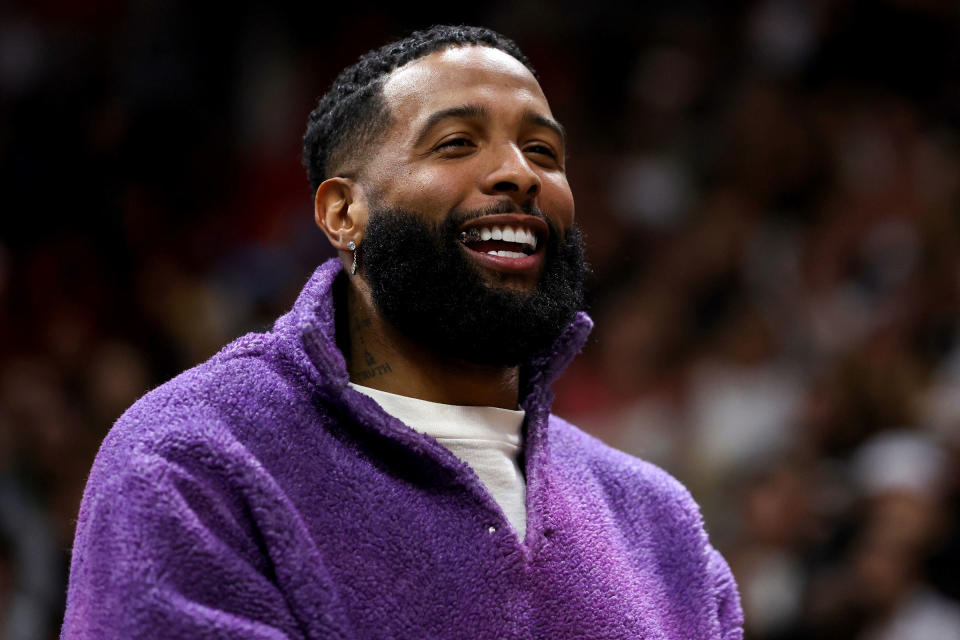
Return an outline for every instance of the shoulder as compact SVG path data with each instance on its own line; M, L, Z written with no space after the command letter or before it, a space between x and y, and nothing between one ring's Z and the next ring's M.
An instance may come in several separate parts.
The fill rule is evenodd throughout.
M615 526L620 531L620 539L648 564L673 567L668 574L677 577L685 594L698 584L709 601L703 613L716 624L717 637L727 640L740 640L742 636L742 611L735 581L726 562L710 543L699 508L688 490L676 479L658 466L615 449L558 417L550 416L550 447L555 469L563 476L568 490L579 493L579 500L594 505L599 517Z
M64 637L223 637L224 625L237 624L237 637L249 633L252 624L296 630L283 595L264 577L276 570L275 557L267 558L263 549L284 551L310 565L310 549L299 512L291 507L287 493L265 461L263 451L282 449L268 429L279 429L283 399L273 399L276 394L292 399L296 387L275 357L274 338L267 333L244 336L206 362L187 371L145 395L120 417L102 444L88 478L77 521L72 554ZM247 618L220 614L217 608L233 612L245 607L253 613ZM204 616L197 616L197 598L203 603ZM243 587L224 592L224 583Z
M144 395L117 420L102 443L88 477L79 519L78 532L103 526L108 520L142 520L142 514L162 511L164 503L169 514L201 498L211 504L228 505L237 520L242 520L241 497L282 495L264 455L283 448L275 434L309 403L297 398L302 393L278 353L276 336L267 333L242 336L205 362L186 371Z
M163 458L177 457L187 450L195 458L244 454L251 439L265 439L270 429L297 419L297 414L307 412L310 405L307 399L310 387L283 348L282 339L273 333L252 333L237 339L208 360L184 372L147 393L131 406L116 422L101 446L94 472L105 466L114 469L132 458L157 455Z
M584 503L590 504L596 517L613 524L625 539L634 541L656 557L684 557L693 573L706 573L707 568L709 543L700 510L690 493L678 480L657 466L617 450L559 418L551 419L550 453L554 474L568 492L577 492Z
M637 497L655 498L659 502L669 504L681 510L691 512L699 521L699 509L688 490L673 476L656 465L616 449L559 417L550 415L551 453L559 464L587 480L604 485L608 491L616 488Z

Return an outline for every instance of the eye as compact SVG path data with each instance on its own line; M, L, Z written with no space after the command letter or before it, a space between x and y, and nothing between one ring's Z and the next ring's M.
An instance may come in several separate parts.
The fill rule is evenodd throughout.
M473 143L470 139L463 137L457 137L455 138L451 138L443 141L435 147L435 150L455 150L465 148L472 147Z
M544 144L534 143L525 147L525 151L529 153L533 153L546 156L553 159L557 159L557 153L549 146Z

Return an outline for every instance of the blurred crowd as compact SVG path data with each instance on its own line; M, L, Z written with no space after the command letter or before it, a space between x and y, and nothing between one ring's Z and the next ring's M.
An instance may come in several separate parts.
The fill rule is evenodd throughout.
M569 172L591 261L590 310L597 324L589 345L556 385L556 412L617 447L660 465L682 480L702 505L707 528L732 565L742 591L748 639L960 639L960 68L960 7L944 1L762 0L735 3L671 2L642 7L524 1L430 13L413 8L330 9L251 2L226 13L181 2L49 1L0 5L0 306L0 639L55 638L63 609L70 546L86 473L111 422L145 391L206 358L245 331L267 329L330 250L312 222L311 198L298 156L306 115L338 71L371 47L435 21L486 24L515 38L538 69L553 110L570 132Z

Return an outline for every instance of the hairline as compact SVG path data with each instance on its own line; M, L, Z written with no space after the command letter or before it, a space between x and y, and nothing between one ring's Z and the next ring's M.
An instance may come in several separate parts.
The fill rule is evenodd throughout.
M328 155L325 180L337 177L352 179L362 178L373 154L368 154L362 162L356 154L364 152L359 147L369 148L378 143L382 143L382 137L394 122L393 114L384 94L384 89L388 81L397 73L433 55L443 53L450 49L458 49L472 47L480 47L502 52L523 66L533 77L535 82L540 83L528 65L505 49L484 42L472 43L462 43L450 42L441 48L427 52L422 55L412 59L373 80L368 86L376 92L371 96L372 105L379 111L373 116L379 121L373 124L369 118L367 123L372 130L361 136L362 140L353 153L342 153L341 148L346 141L342 140ZM554 130L559 134L566 149L566 134L562 124L552 119L541 121L538 118L537 123ZM335 169L338 165L348 164L348 170Z

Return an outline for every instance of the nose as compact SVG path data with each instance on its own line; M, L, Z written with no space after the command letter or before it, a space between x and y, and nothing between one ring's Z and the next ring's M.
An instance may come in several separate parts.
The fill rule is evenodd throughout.
M524 155L521 149L511 142L502 146L495 155L491 170L484 179L483 189L487 193L497 195L502 194L507 195L519 203L523 203L532 199L540 192L541 186L540 177Z

